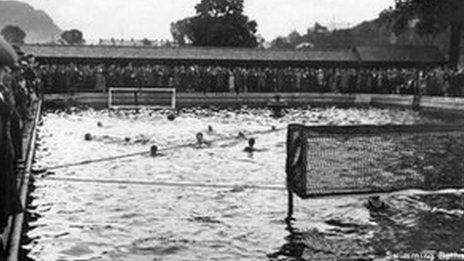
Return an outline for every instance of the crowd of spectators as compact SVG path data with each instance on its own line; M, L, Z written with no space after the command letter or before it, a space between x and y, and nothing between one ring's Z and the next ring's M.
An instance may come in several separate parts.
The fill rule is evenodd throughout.
M108 87L173 87L179 92L233 92L237 93L252 92L317 92L350 93L414 94L416 90L422 90L424 95L443 96L450 96L455 97L464 95L464 72L460 70L454 70L444 67L424 68L420 69L416 68L314 68L306 67L302 68L290 67L286 68L254 67L228 67L191 65L187 66L181 66L117 64L105 65L87 65L70 63L68 64L46 64L41 66L39 72L46 92L52 93L63 92L96 91L106 91Z
M38 89L40 80L36 76L37 65L33 56L25 56L18 48L16 51L4 42L0 42L0 84L0 235L8 224L9 217L22 211L23 207L20 201L17 184L18 172L18 167L25 164L24 160L22 140L25 129L25 124L32 119L32 110L33 106L38 99ZM4 258L2 251L4 247L0 247L0 261Z

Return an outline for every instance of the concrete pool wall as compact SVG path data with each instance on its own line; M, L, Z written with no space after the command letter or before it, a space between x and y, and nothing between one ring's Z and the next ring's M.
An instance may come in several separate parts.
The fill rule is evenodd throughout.
M246 105L252 107L262 107L267 105L276 95L280 95L282 99L290 106L313 105L317 106L326 105L353 106L365 105L378 106L411 107L414 99L412 95L367 94L344 94L322 93L244 93L240 94L230 93L177 93L176 98L177 108L196 106L227 106ZM44 96L45 105L56 104L65 104L86 105L98 108L106 108L108 105L108 93L77 93L75 94L48 94ZM421 108L427 110L440 110L464 112L464 98L436 97L430 97L426 96L421 99ZM128 97L132 94L127 94Z

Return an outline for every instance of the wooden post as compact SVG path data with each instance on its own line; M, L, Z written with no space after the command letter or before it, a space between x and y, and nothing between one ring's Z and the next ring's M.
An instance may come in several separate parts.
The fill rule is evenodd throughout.
M139 90L138 90L134 92L134 102L136 107L138 107L139 103L138 105L138 96Z
M293 217L294 208L293 207L293 194L291 190L289 190L291 189L287 190L288 196L288 209L287 218L285 220L287 224L291 223L292 220L294 220Z

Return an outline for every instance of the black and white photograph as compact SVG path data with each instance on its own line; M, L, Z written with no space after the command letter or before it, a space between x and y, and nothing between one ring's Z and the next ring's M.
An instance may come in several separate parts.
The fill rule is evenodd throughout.
M326 261L464 261L464 0L55 0L0 0L0 261Z

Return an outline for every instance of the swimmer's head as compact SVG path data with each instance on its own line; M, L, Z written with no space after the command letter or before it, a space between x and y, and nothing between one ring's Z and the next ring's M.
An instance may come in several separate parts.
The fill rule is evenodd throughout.
M171 113L171 114L168 115L167 118L169 121L174 121L176 117L175 116L175 115Z
M385 206L384 202L382 202L379 196L373 196L368 199L368 203L367 205L369 209L378 210L379 210L386 207Z
M84 137L85 141L91 141L93 138L91 134L90 133L86 133Z
M98 127L102 127L104 125L100 122L98 122L97 125Z
M196 134L196 138L198 142L202 142L203 140L203 134L200 132Z
M150 149L150 154L152 157L156 157L158 149L159 148L155 145L153 145Z
M208 131L211 132L213 131L213 127L210 125L208 125Z
M125 139L125 142L130 142L131 138L129 137L125 137L124 141Z
M256 141L254 138L250 138L248 141L249 146L252 147L255 145Z

